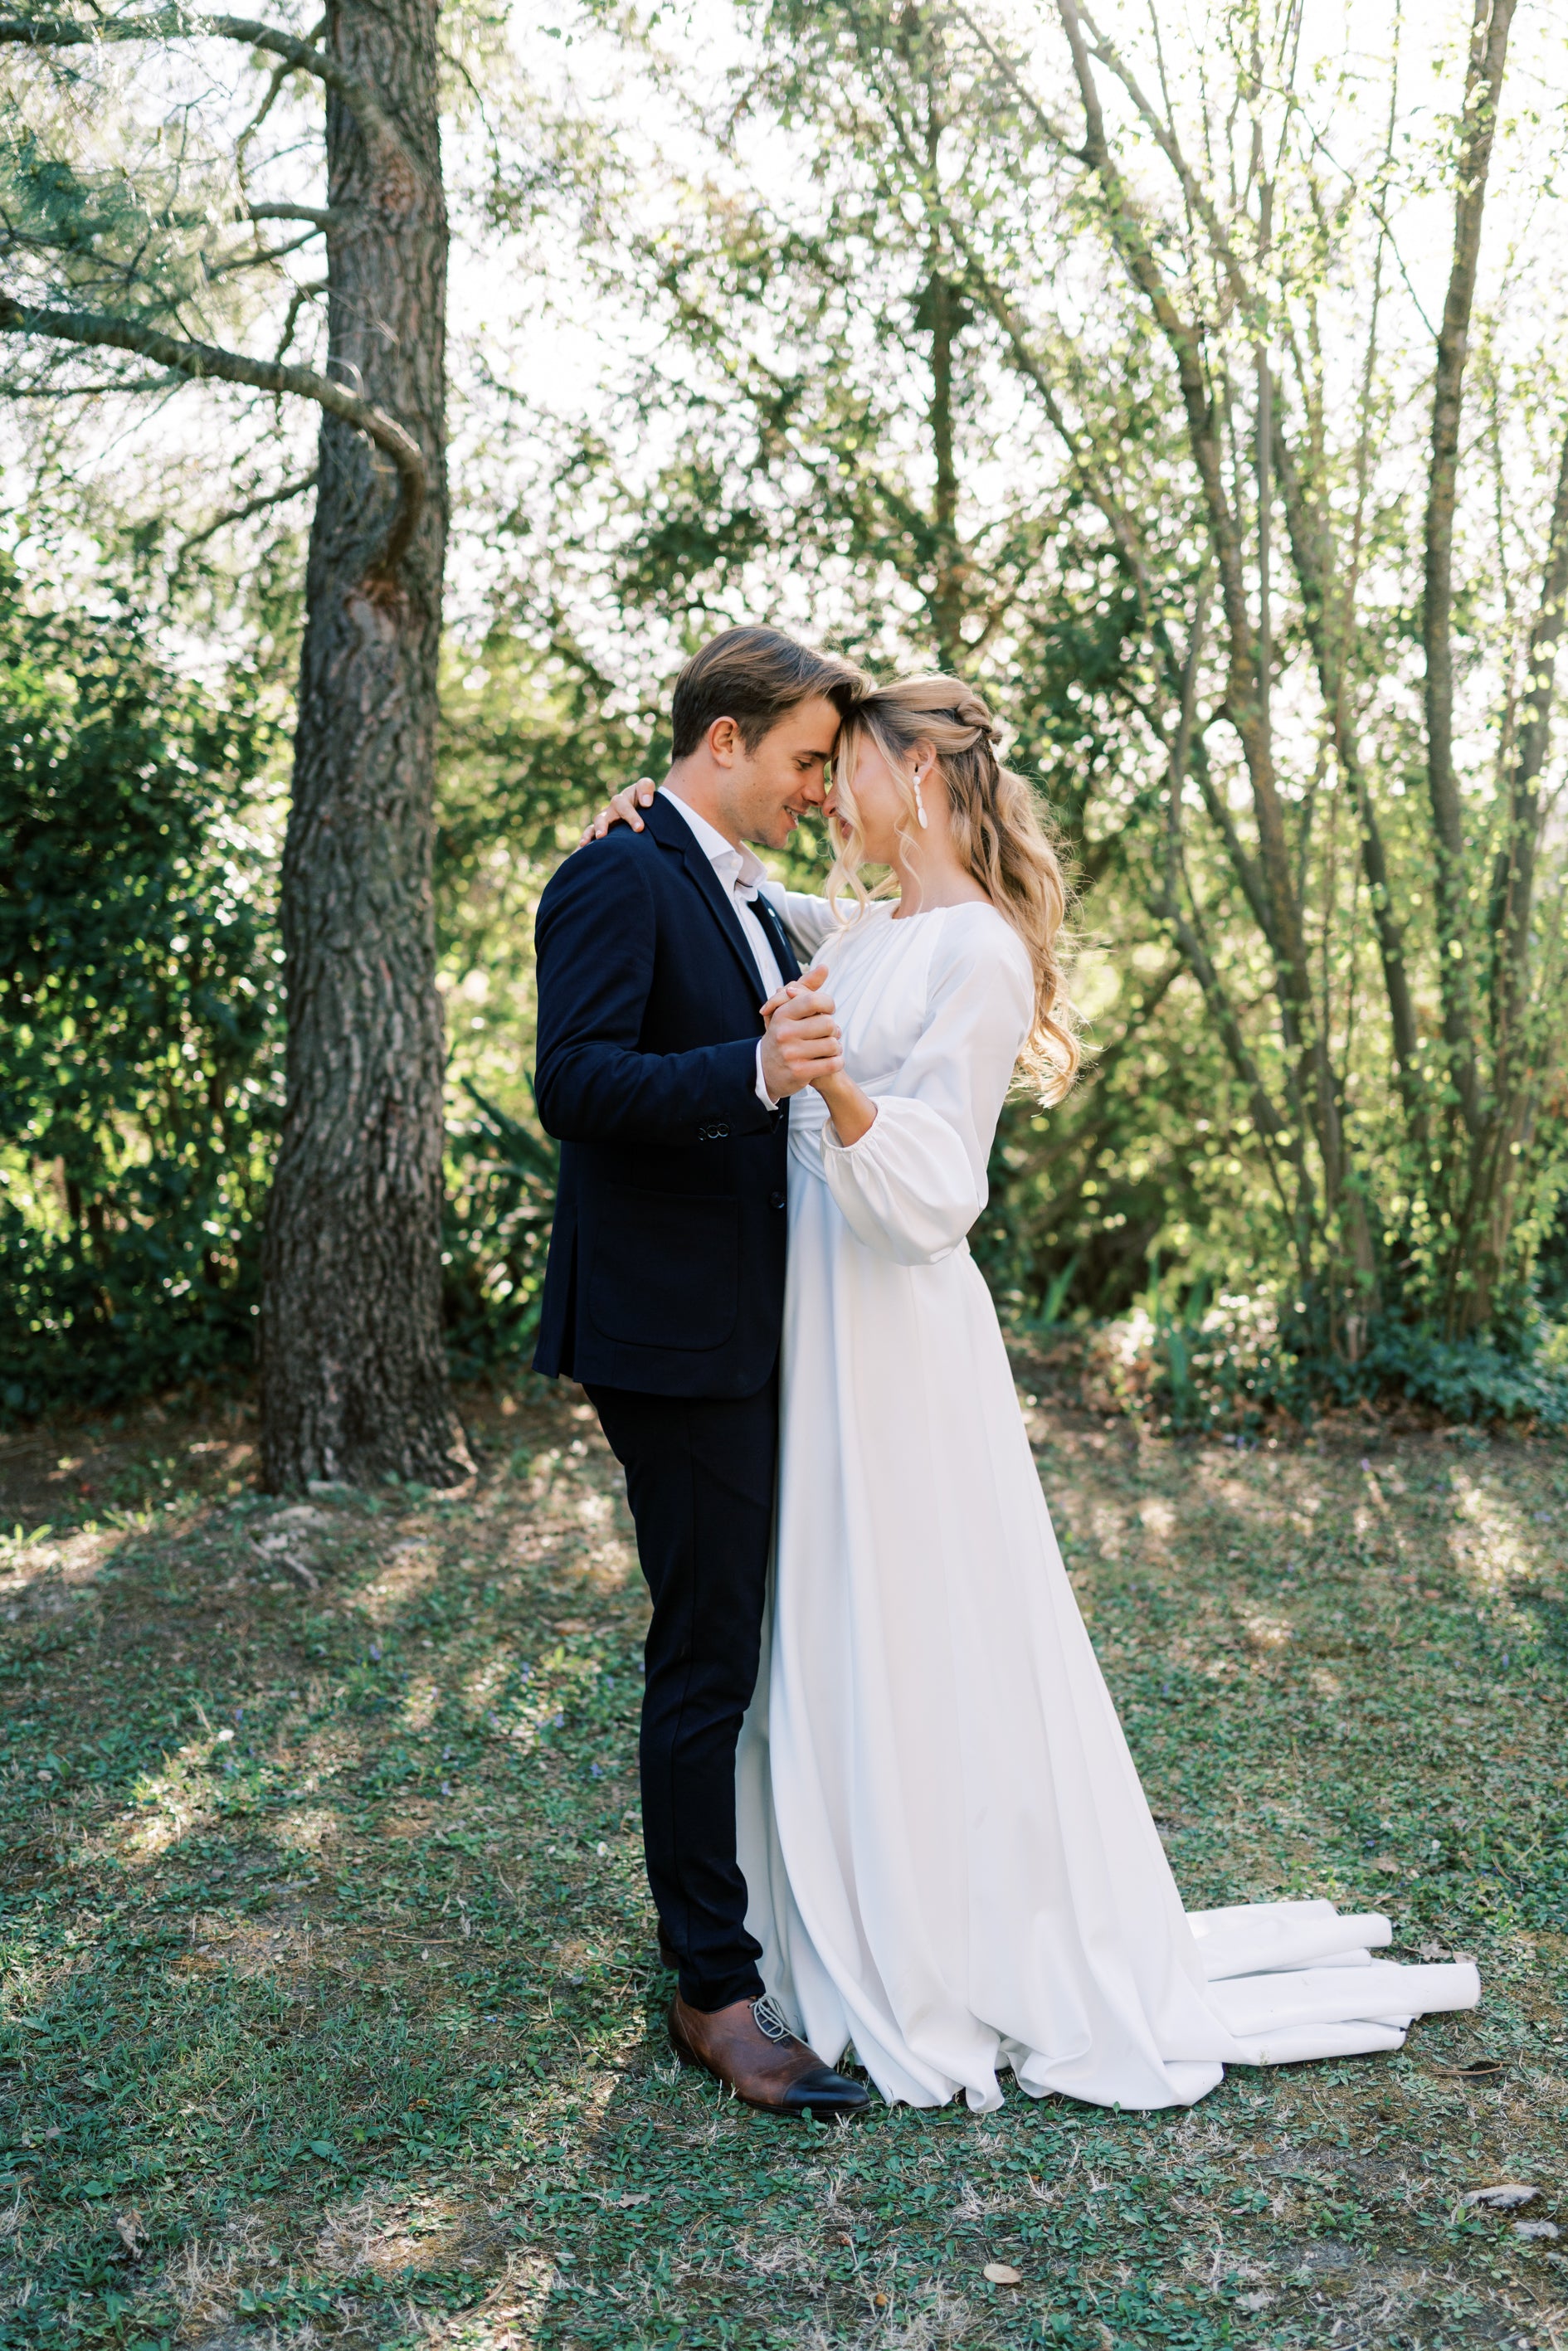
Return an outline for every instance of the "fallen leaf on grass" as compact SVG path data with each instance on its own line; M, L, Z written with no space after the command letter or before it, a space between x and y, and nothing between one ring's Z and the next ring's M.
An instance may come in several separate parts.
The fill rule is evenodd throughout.
M1532 2220L1518 2221L1513 2224L1513 2233L1519 2238L1534 2241L1555 2241L1562 2234L1557 2225L1548 2220Z
M984 2266L983 2274L989 2283L1003 2285L1017 2285L1022 2283L1021 2273L1009 2265L999 2262L988 2262Z
M115 2225L117 2231L128 2252L134 2257L140 2253L143 2241L139 2214L132 2213L117 2217Z

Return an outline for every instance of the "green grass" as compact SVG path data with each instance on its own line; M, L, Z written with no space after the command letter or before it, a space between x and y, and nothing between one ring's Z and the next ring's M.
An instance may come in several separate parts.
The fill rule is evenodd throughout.
M473 1409L482 1474L471 1497L320 1495L297 1518L249 1490L249 1435L236 1416L45 1428L1 1446L0 1771L0 2346L204 2345L762 2346L1428 2346L1568 2341L1568 2163L1563 1998L1568 1922L1562 1731L1568 1670L1568 1449L1548 1443L1357 1434L1260 1452L1151 1439L1053 1405L1032 1413L1047 1492L1188 1903L1313 1892L1393 1913L1398 1953L1472 1951L1486 1985L1479 2014L1419 2023L1397 2056L1232 2076L1194 2111L1132 2117L1010 2095L999 2116L884 2111L849 2129L769 2124L673 2064L641 1870L633 1761L643 1600L612 1465L581 1404L532 1395ZM1507 2218L1459 2216L1463 2191L1507 2177L1540 2184L1527 2217L1562 2220L1558 2243L1518 2238ZM1017 2267L1020 2286L988 2283L988 2261Z

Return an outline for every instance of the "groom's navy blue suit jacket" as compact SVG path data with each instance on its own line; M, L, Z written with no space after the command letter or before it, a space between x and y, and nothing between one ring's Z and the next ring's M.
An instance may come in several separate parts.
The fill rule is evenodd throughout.
M781 1333L786 1242L787 1105L770 1113L755 1092L761 982L733 904L680 811L656 797L641 834L622 826L569 858L544 891L536 925L539 1029L535 1092L542 1124L563 1146L534 1367L603 1385L691 1398L753 1395L772 1374Z

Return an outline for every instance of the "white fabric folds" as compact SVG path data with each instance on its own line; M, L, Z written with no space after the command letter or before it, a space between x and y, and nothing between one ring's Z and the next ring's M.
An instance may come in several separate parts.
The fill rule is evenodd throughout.
M775 1583L763 1665L737 1761L738 1844L768 1987L825 2061L852 2046L886 2099L995 2108L1008 2067L1024 2090L1141 2109L1191 2103L1216 2085L1227 2064L1265 2064L1395 2048L1416 2013L1474 2005L1480 1988L1469 1964L1399 1968L1372 1955L1390 1941L1389 1921L1317 1902L1271 1903L1186 1915L1055 1542L991 1301L965 1239L986 1198L986 1163L1032 1000L1028 957L1003 917L977 904L894 921L881 909L837 934L824 904L773 894L804 958L827 955L850 1070L879 1105L870 1133L846 1150L810 1092L791 1103L790 1230Z

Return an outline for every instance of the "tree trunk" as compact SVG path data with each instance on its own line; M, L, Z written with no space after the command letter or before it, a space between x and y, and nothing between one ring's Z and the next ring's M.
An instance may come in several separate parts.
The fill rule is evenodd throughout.
M1310 499L1286 432L1275 429L1273 453L1302 608L1303 623L1331 724L1336 760L1353 799L1391 1023L1397 1081L1408 1133L1424 1160L1427 1150L1427 1120L1417 1065L1418 1029L1405 955L1403 934L1395 908L1385 848L1352 715L1344 657L1354 619L1344 600L1351 590L1335 584L1335 551L1327 511L1320 498Z
M961 624L967 602L967 563L957 530L958 489L954 434L954 346L958 299L956 289L937 266L933 267L923 295L932 333L932 392L928 413L936 466L934 511L935 582L930 605L939 667L949 675L962 675L966 660Z
M400 496L396 475L370 443L330 413L321 420L318 496L310 542L292 801L283 866L283 926L288 1022L287 1107L267 1227L261 1331L264 1481L275 1489L317 1479L357 1482L394 1475L450 1486L469 1468L448 1393L440 1312L444 1036L435 977L431 864L438 654L445 528L444 354L447 230L438 149L436 0L332 0L325 36L329 53L376 93L386 121L366 131L334 91L327 99L331 374L388 412L419 441L430 486L412 541L390 579L380 563Z
M1423 629L1428 789L1433 817L1439 985L1449 1067L1468 1127L1477 1133L1483 1116L1474 1023L1474 994L1466 961L1464 816L1453 757L1452 574L1464 377L1478 268L1485 193L1514 0L1476 0L1457 177L1453 256L1437 354L1425 538Z
M1485 1327L1492 1319L1506 1273L1523 1176L1551 1043L1531 1014L1531 938L1542 815L1542 782L1550 746L1558 652L1568 599L1568 438L1562 444L1539 607L1529 643L1523 720L1514 751L1510 785L1508 824L1492 891L1494 1075L1489 1121L1448 1280L1448 1321L1451 1330L1465 1334Z
M1290 1064L1291 1111L1298 1123L1311 1125L1323 1171L1322 1228L1343 1255L1357 1318L1375 1303L1375 1259L1364 1199L1351 1169L1337 1084L1312 999L1301 907L1293 881L1286 818L1274 761L1259 640L1249 611L1240 519L1226 491L1220 405L1206 367L1202 319L1184 317L1112 154L1077 0L1057 0L1084 111L1085 130L1080 158L1100 182L1108 227L1134 285L1144 294L1173 355L1218 578L1227 639L1227 716L1239 739L1251 789L1259 849L1256 863L1268 916L1261 925L1272 956L1282 1043Z

